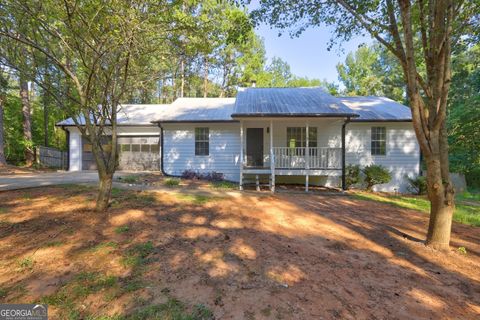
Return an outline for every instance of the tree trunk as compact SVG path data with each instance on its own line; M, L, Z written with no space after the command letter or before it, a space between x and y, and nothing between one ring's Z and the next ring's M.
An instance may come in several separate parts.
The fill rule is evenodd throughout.
M185 70L184 61L182 58L181 63L181 80L180 97L182 98L184 97L184 93L185 79Z
M1 95L3 96L0 96L0 166L4 166L7 164L6 161L4 149L4 135L3 116L3 108L5 100L5 96Z
M204 98L207 98L208 92L208 63L207 58L205 58L204 65Z
M425 157L427 168L427 187L429 199L431 203L429 226L426 241L426 245L439 250L448 250L451 233L452 219L455 208L454 201L454 189L449 176L448 148L447 135L445 125L443 125L439 133L431 136L432 140L438 144L432 148L439 151Z
M23 126L23 135L25 147L24 152L25 161L27 166L31 166L34 161L34 157L32 136L31 127L31 111L30 100L29 96L28 83L26 79L20 76L20 96L22 104Z
M97 197L96 206L96 211L101 212L102 212L106 211L109 205L109 204L111 193L113 177L113 173L101 172L100 170L98 171L99 175L99 189Z
M48 127L49 129L48 122L49 115L48 112L48 104L49 102L47 96L49 95L46 93L44 93L43 109L44 125L44 146L47 147L49 146L49 136Z

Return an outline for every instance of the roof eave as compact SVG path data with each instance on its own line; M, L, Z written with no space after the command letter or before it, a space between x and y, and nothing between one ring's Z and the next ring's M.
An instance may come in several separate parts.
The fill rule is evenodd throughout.
M223 120L219 119L213 120L215 119L210 120L206 119L206 120L201 119L203 120L159 120L151 121L152 124L167 123L235 123L239 121L237 120L232 119L230 120Z
M412 122L412 119L352 119L352 122Z
M246 117L250 118L257 117L263 118L268 117L276 117L280 118L281 117L288 118L293 117L293 118L297 117L301 118L310 117L318 117L329 118L333 117L337 118L339 117L344 118L342 117L355 118L360 116L354 113L236 113L231 115L232 118L239 118Z

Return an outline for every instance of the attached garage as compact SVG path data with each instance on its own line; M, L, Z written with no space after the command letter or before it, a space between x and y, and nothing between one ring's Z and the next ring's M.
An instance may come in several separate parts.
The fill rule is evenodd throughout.
M159 136L129 136L127 137L118 137L118 170L135 171L160 171L160 141ZM96 170L96 165L92 150L92 146L84 136L82 139L82 170ZM104 145L104 150L108 150L111 148L107 145Z

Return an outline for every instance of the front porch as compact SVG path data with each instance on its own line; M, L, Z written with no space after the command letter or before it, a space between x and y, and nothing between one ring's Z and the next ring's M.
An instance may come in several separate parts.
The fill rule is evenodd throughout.
M305 185L305 191L309 191L310 177L323 177L327 180L332 179L341 180L344 188L344 147L344 129L345 119L308 119L302 122L295 119L271 119L267 121L253 120L240 120L240 157L241 161L240 172L240 190L248 181L248 177L255 183L258 191L261 181L268 177L268 185L273 193L275 189L275 184L278 177L290 176L303 177Z

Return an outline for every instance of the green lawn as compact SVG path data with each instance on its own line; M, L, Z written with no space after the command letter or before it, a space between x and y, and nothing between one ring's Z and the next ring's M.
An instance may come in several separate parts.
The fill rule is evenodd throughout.
M377 194L358 191L352 194L356 199L375 201L389 204L398 207L412 209L428 213L430 209L430 204L428 200L425 196L395 195ZM465 224L480 227L480 193L475 193L465 192L456 196L456 208L453 219L454 221Z

